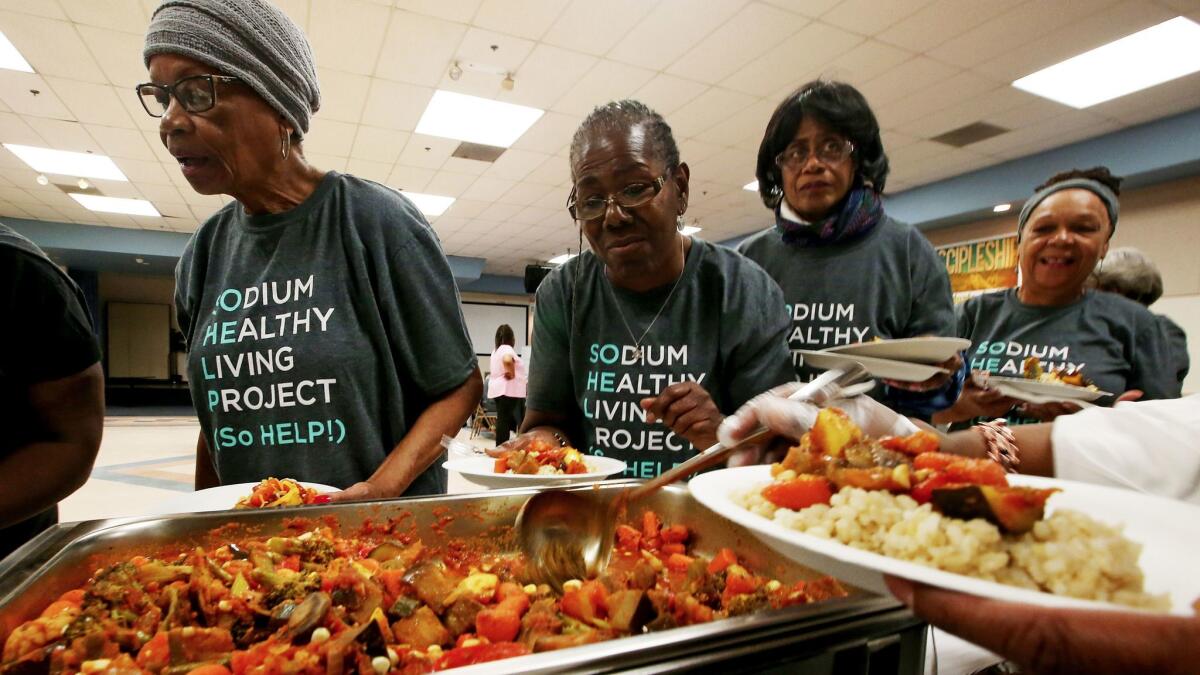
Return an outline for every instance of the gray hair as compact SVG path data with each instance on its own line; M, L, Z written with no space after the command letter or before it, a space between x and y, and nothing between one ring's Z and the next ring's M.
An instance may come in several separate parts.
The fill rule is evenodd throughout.
M1099 290L1117 293L1146 306L1151 305L1162 296L1164 290L1162 276L1154 263L1140 250L1130 247L1124 247L1111 250L1106 257L1100 260L1092 276L1092 283Z
M640 124L646 126L653 150L668 168L678 165L680 161L680 154L671 129L661 115L640 101L625 99L598 106L586 117L574 133L569 154L572 169L580 159L583 147L593 133L619 130L624 131Z

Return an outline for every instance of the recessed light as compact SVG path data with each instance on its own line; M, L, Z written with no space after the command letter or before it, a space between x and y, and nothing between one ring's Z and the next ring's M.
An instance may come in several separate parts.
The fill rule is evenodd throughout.
M28 62L6 36L0 31L0 68L20 71L31 73L35 72Z
M141 199L120 198L78 193L70 193L70 197L89 210L100 212L145 216L160 217L161 215L149 201Z
M128 182L127 178L109 157L101 155L14 144L4 143L3 146L10 151L36 171L51 174L112 180Z
M544 114L544 110L437 89L416 127L415 133L447 138L506 148L510 146Z
M139 264L145 264L145 263L144 259L140 257L135 257L135 262Z
M567 253L559 255L547 260L548 263L556 265L560 265L566 262L578 254L574 254Z
M1013 87L1077 108L1084 108L1200 71L1200 24L1183 17L1176 17L1020 78L1012 83Z
M404 191L400 192L410 199L426 217L434 217L442 215L457 198L452 197Z
M39 174L35 179L38 184L43 186L47 186L50 182L48 178L43 174Z
M998 204L993 207L993 212L997 213L1001 213L1009 211L1012 207L1011 203L1001 203L1003 204Z
M77 182L78 187L82 190L87 190L91 186L89 182L84 178L80 178Z
M749 191L758 192L758 182L759 181L755 180L743 186L743 189Z
M703 228L696 226L689 225L684 227L680 230L681 234L685 235L685 236L694 234L701 231Z

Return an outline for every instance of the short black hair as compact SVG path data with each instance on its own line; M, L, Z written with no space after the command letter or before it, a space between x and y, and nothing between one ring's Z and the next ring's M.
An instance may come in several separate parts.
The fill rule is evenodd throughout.
M864 96L850 84L835 81L815 80L803 85L790 94L778 105L769 122L760 145L756 168L760 196L767 207L774 209L783 198L782 175L775 161L793 140L797 130L805 117L813 117L846 137L853 144L856 175L880 192L884 190L889 170L889 162L881 141L879 124Z
M502 345L515 346L515 335L513 330L509 324L501 324L497 329L495 336L495 346L497 349Z
M681 160L679 150L670 127L661 115L642 102L630 99L609 102L595 108L582 122L575 132L570 146L569 159L573 173L575 164L579 161L584 143L596 133L630 129L638 125L647 126L652 151L663 160L667 168L677 166Z
M1120 186L1125 178L1113 175L1108 167L1098 166L1087 169L1073 169L1056 174L1034 189L1034 193L1058 183L1077 178L1089 179L1100 183L1110 189L1118 197L1120 193Z

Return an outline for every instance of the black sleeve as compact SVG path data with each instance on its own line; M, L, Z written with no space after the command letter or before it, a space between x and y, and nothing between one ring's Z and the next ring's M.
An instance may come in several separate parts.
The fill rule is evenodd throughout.
M0 315L6 318L7 329L0 331L0 375L28 383L43 382L62 378L82 371L100 360L99 348L81 292L68 277L53 267L51 262L8 247L0 247Z

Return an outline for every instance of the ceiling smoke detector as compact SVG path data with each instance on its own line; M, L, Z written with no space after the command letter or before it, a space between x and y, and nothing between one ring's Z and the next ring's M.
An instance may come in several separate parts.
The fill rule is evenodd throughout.
M511 73L508 73L502 81L500 86L506 91L512 91L515 86L515 81Z
M461 77L464 71L456 60L451 66L448 73L449 78L454 81L458 81Z

